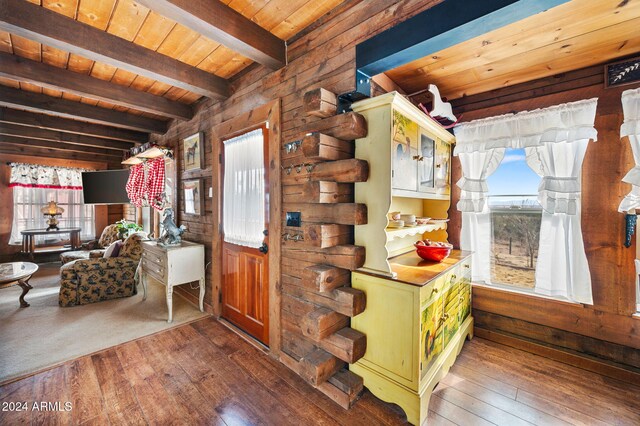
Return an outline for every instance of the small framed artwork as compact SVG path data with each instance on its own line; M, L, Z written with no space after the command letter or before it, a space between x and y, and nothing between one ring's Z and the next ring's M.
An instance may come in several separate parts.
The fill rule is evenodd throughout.
M194 180L187 180L183 181L183 190L185 206L184 212L187 214L199 215L203 215L204 207L203 179L196 179Z
M204 169L204 149L203 151L204 136L204 132L199 132L182 140L182 146L184 170L186 171L196 169Z
M605 65L605 88L615 87L640 82L640 57L633 58Z

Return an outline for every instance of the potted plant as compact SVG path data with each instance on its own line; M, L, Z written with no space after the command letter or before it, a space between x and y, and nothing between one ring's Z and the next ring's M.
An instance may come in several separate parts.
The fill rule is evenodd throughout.
M132 222L123 219L115 223L117 224L118 236L120 239L124 239L133 233L143 230L142 226Z

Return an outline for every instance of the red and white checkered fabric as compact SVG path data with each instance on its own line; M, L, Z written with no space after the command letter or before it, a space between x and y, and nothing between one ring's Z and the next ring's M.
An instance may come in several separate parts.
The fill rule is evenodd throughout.
M163 156L150 160L146 163L147 167L146 196L150 206L157 210L162 210L164 202L165 180L165 164Z
M130 172L129 178L127 182L126 187L127 194L132 204L138 207L142 207L145 188L145 173L143 164L138 164L131 167Z

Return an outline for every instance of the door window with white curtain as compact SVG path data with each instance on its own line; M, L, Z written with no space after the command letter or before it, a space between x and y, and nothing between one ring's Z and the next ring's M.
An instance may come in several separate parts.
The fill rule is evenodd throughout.
M224 141L223 228L225 242L258 249L263 243L265 226L265 194L264 140L262 127L261 128Z
M41 188L13 186L13 222L10 242L17 245L22 241L21 230L47 228L47 218L42 213L40 209L51 201L55 201L64 211L58 219L60 228L77 227L82 228L81 239L90 239L95 238L95 209L93 205L84 205L82 190ZM41 244L56 243L68 237L64 235L45 235L37 236L36 243Z

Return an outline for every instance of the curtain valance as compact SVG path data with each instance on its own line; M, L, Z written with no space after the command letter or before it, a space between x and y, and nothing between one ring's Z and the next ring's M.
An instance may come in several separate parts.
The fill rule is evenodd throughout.
M509 114L463 123L453 128L457 140L454 155L464 152L475 152L498 148L526 148L535 147L548 143L569 143L582 140L597 139L597 132L594 126L597 99L595 98L529 111L525 111L514 114Z
M18 163L11 163L11 171L9 187L20 186L25 187L80 190L82 189L82 182L81 173L86 169L60 167Z
M625 90L622 94L622 104L624 115L624 121L621 127L620 138L627 137L631 146L635 163L635 167L630 170L622 180L632 185L632 190L621 202L618 210L621 212L627 212L631 210L640 208L640 89Z

